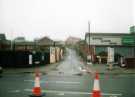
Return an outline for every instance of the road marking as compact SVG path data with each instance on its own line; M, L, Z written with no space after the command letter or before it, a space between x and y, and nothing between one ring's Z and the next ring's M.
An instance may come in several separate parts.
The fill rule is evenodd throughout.
M119 97L115 95L113 96L108 96L111 97Z
M50 90L42 90L42 92L49 93L63 94L74 94L87 95L91 95L93 93L85 92L79 92L73 91L75 92L71 91L64 91ZM121 93L117 94L111 93L101 93L101 95L109 95L107 96L111 95L109 96L116 96L114 97L121 96L123 95ZM33 90L29 89L24 89L24 91L28 91L31 92Z
M63 93L59 93L56 95L62 96L66 94Z
M64 84L80 84L80 82L72 82L60 81L42 81L41 79L40 83L51 83ZM25 80L23 81L30 82L34 82L34 80Z
M19 90L12 90L8 92L14 93L18 93L22 91Z
M51 81L53 84L53 82L57 83L70 84L80 84L80 82L71 82L59 81ZM48 82L50 82L49 80Z

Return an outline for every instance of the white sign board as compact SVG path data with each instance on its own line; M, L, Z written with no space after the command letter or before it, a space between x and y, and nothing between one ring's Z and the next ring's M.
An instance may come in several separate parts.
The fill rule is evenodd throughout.
M114 48L108 47L108 61L107 59L108 63L113 62L114 62Z
M55 47L50 47L50 63L55 63L56 60L55 55Z
M91 55L88 55L87 58L87 60L91 60Z
M31 66L32 62L32 55L29 55L29 63Z

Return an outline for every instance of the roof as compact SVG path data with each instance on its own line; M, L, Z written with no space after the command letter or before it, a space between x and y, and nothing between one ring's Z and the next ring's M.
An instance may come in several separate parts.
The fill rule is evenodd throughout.
M40 45L54 45L54 41L50 39L51 38L44 36L46 37L40 38L42 39L37 40L37 43Z
M90 33L88 32L84 35L86 36L90 34L91 35L104 36L109 36L107 35L112 36L118 36L131 35L135 35L135 34L131 33Z
M23 42L15 42L15 45L34 45L35 43L30 41L27 41Z
M23 37L18 37L13 40L16 42L24 42L25 40L25 38Z
M62 45L60 46L65 45L65 42L63 41L55 41L55 45Z
M70 36L70 37L67 38L66 43L67 44L75 44L81 40L80 38Z

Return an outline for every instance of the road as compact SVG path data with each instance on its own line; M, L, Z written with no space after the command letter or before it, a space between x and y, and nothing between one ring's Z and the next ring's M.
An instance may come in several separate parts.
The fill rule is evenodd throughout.
M41 77L41 86L43 93L47 94L44 96L47 97L90 97L92 91L93 85L93 81L94 79L92 74L84 73L86 72L83 73L80 68L84 66L84 65L80 60L75 51L71 49L67 49L67 55L64 61L59 64L56 69L53 70L48 72L47 74L42 74ZM105 94L101 96L104 97L135 97L135 85L134 81L135 75L131 74L100 74L100 86L102 94ZM13 73L11 74L4 74L3 77L0 78L0 97L29 97L29 96L31 93L31 89L33 88L34 84L34 74L32 73Z

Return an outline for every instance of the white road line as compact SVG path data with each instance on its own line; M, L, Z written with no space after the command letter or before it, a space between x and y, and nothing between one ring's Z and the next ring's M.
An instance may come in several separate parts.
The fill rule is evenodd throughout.
M49 90L43 90L41 91L47 93L51 93L64 94L75 94L88 95L92 94L93 93L85 92L77 92L73 91L75 92L69 91L63 91ZM101 93L101 95L105 95L116 96L122 96L122 94L121 93L117 94L111 93ZM24 91L29 91L29 92L33 90L29 89L24 89Z
M60 81L39 81L42 83L51 83L64 84L80 84L80 82L72 82ZM26 82L34 82L34 80L23 80Z
M34 82L34 80L24 80L24 82Z
M62 96L66 94L63 93L59 93L56 95Z
M12 90L8 92L14 93L18 93L22 91L19 90Z
M60 81L51 81L57 83L70 84L80 84L80 82L72 82ZM48 82L49 82L49 81L48 80Z
M24 80L24 82L34 82L34 80ZM40 83L46 83L44 81L40 81Z

